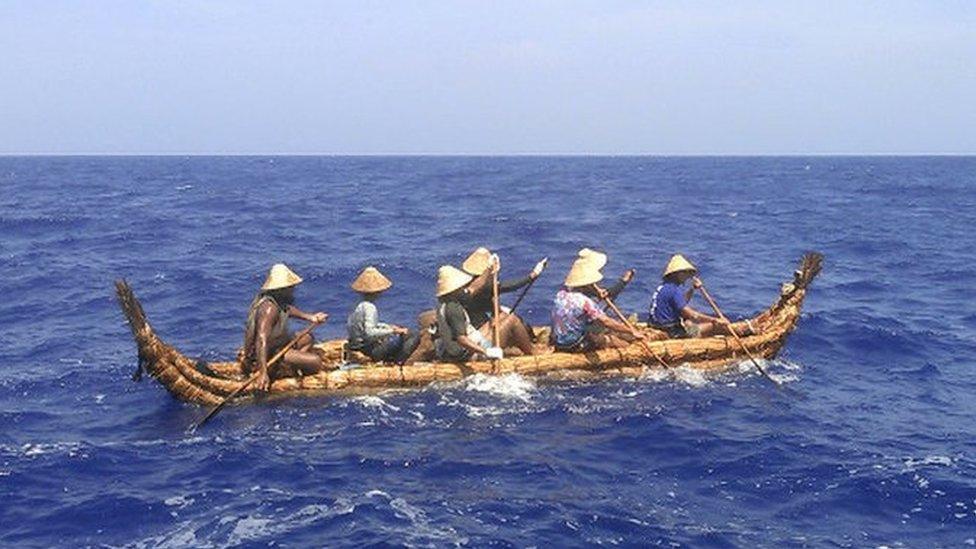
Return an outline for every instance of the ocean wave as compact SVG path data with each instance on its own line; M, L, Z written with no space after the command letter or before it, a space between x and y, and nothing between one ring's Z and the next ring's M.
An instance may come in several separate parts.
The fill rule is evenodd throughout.
M381 531L409 545L447 544L458 545L466 543L468 539L451 527L438 525L428 517L425 511L402 497L397 497L377 488L360 493L336 497L330 501L306 504L294 509L293 494L272 495L278 508L264 512L239 514L235 505L227 504L206 510L200 517L182 521L173 529L126 544L125 547L142 548L183 547L190 545L197 547L229 547L259 543L272 543L281 539L302 539L322 541L319 532L339 520L347 528L346 536L358 540L364 530L373 529L372 537ZM336 534L328 535L331 543L339 543L345 536ZM183 499L173 505L184 505Z

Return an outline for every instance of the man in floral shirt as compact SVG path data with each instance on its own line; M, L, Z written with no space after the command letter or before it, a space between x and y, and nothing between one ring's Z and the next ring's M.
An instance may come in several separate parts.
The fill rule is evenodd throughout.
M585 352L601 349L627 346L632 340L641 337L625 324L609 317L602 311L593 298L606 298L606 291L598 287L597 283L603 279L603 275L600 271L605 260L600 261L592 257L581 255L574 263L564 283L564 288L560 289L555 298L551 315L551 336L553 344L557 352Z

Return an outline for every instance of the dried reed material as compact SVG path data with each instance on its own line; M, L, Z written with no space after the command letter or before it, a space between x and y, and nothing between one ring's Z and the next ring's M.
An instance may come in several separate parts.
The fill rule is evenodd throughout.
M423 386L433 382L457 380L478 373L493 375L512 373L549 379L597 379L616 376L636 377L660 368L637 343L623 349L609 349L583 354L555 353L549 348L541 355L508 357L494 362L442 363L425 363L406 366L364 364L362 368L350 370L335 370L311 376L274 380L270 393L285 395L320 393L366 392L385 389ZM126 282L122 279L115 284L121 308L130 325L138 350L139 368L134 378L140 377L143 369L156 379L176 398L197 404L215 405L244 382L242 365L238 362L215 362L200 366L160 339L152 329L139 302ZM808 286L821 270L822 256L817 253L807 253L791 282L784 284L776 303L750 320L758 333L741 339L746 347L757 357L769 359L775 357L798 322ZM661 332L639 325L649 335L649 347L669 364L711 371L722 370L748 357L729 335L700 339L669 339ZM327 363L338 367L343 361L343 340L320 343L316 349ZM547 340L548 328L537 328L540 342ZM734 326L744 326L744 320Z

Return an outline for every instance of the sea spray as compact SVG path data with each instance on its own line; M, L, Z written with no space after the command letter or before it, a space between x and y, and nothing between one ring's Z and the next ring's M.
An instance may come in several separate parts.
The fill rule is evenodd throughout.
M536 387L534 381L515 373L498 376L481 374L475 374L464 381L465 390L490 394L508 399L513 399L527 402L531 399Z

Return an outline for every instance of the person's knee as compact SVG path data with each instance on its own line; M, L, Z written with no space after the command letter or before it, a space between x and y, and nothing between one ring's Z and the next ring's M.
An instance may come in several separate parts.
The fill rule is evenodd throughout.
M501 319L501 326L505 329L511 332L515 332L520 330L524 327L521 321L517 316L512 315L508 315Z

